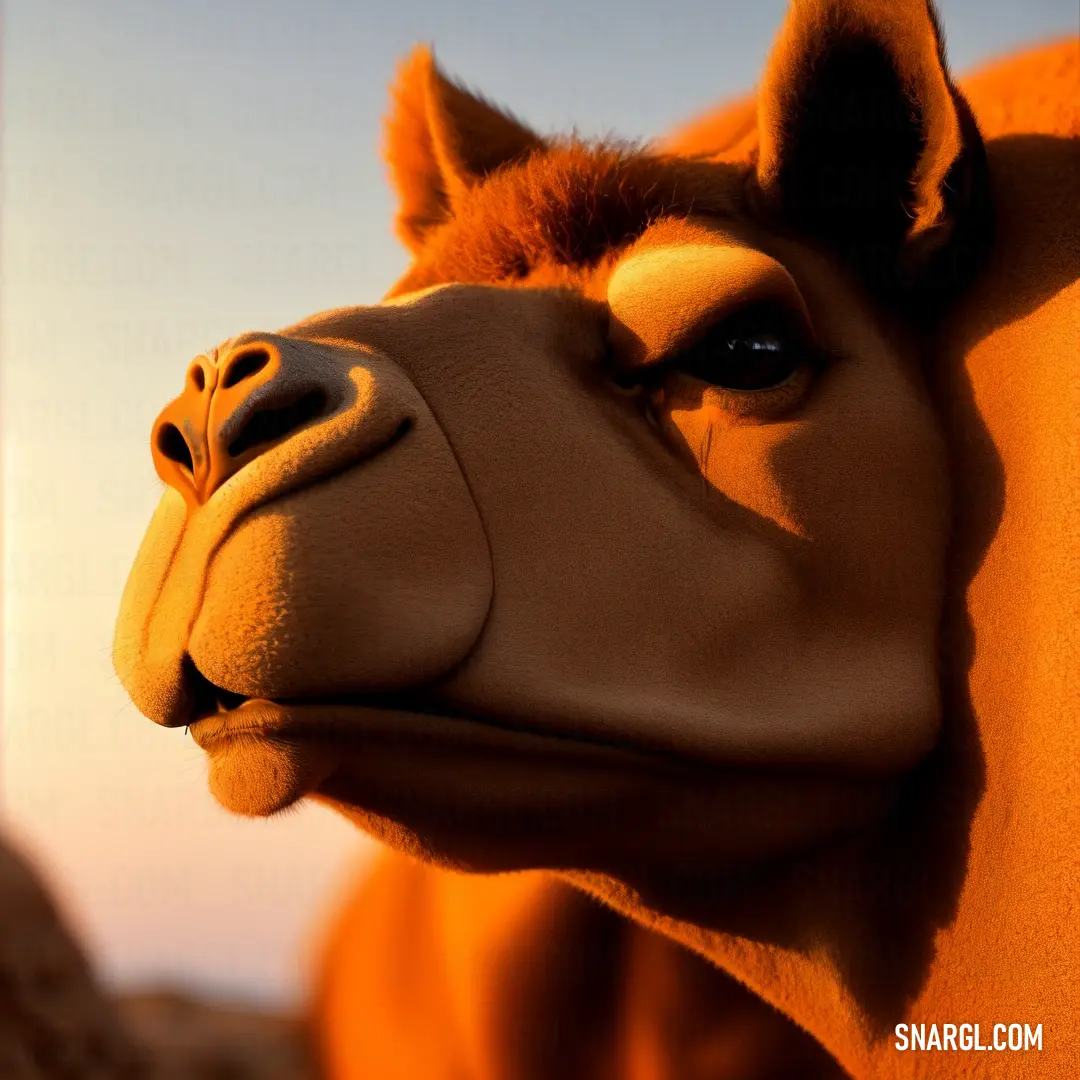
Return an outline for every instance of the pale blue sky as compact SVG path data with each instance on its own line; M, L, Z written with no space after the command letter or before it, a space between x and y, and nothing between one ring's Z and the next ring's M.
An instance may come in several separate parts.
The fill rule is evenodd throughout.
M324 307L374 301L405 266L389 228L392 203L377 152L380 120L395 62L416 42L433 42L443 66L543 130L648 137L753 84L786 5L782 0L730 3L510 4L408 0L383 4L233 0L7 0L3 32L3 315L5 574L5 703L2 769L4 815L41 854L107 977L124 985L162 976L269 1000L294 1000L301 986L296 957L333 888L365 847L356 833L328 814L308 809L277 822L241 822L220 812L207 794L201 753L181 733L158 730L128 706L108 663L112 623L128 566L160 489L148 452L149 425L163 403L178 393L188 357L244 329L274 329ZM1075 0L942 0L950 56L958 72L1015 45L1078 29Z

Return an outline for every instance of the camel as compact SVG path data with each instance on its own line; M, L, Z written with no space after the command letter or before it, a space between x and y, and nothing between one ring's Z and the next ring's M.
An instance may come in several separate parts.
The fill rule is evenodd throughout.
M155 466L167 486L124 590L114 647L115 669L140 712L165 727L186 727L208 756L213 795L237 814L272 815L307 797L330 805L393 849L330 935L319 1003L325 1058L334 1077L439 1077L1063 1076L1075 1075L1076 827L1076 622L1075 347L1077 291L1075 41L1023 55L956 88L936 14L922 0L794 0L754 97L703 118L654 149L544 137L446 77L424 49L402 64L387 127L387 154L399 200L397 231L414 260L381 304L326 311L278 332L245 332L196 357L150 433Z

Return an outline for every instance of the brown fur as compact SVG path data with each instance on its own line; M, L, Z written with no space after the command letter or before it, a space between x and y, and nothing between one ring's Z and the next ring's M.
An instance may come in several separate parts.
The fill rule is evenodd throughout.
M741 188L747 172L677 158L656 156L632 148L569 142L534 153L521 164L503 167L488 178L426 242L409 271L390 291L391 296L446 282L520 283L541 268L590 269L628 245L663 217L686 218L693 214L729 219L743 208Z

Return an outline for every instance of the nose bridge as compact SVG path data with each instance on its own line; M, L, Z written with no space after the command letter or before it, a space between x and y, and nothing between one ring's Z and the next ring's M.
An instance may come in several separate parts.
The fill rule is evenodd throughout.
M282 349L265 335L252 340L242 341L197 357L188 368L182 393L162 410L154 424L151 442L154 465L161 479L181 493L190 508L203 504L227 479L252 460L325 410L327 395L308 385L307 400L283 363Z

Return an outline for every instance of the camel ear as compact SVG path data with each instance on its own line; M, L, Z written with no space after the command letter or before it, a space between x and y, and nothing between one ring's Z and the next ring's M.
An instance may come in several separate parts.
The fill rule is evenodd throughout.
M398 236L413 253L422 248L430 231L454 215L455 205L479 182L501 166L524 157L545 145L540 137L511 116L447 79L439 70L429 49L420 46L401 64L392 93L391 109L385 125L385 154L399 202L396 224Z
M766 206L787 225L839 251L851 269L876 292L917 289L948 290L964 283L973 271L988 230L985 158L981 140L968 106L949 79L939 23L930 0L794 0L770 56L758 98L759 151L756 178Z

